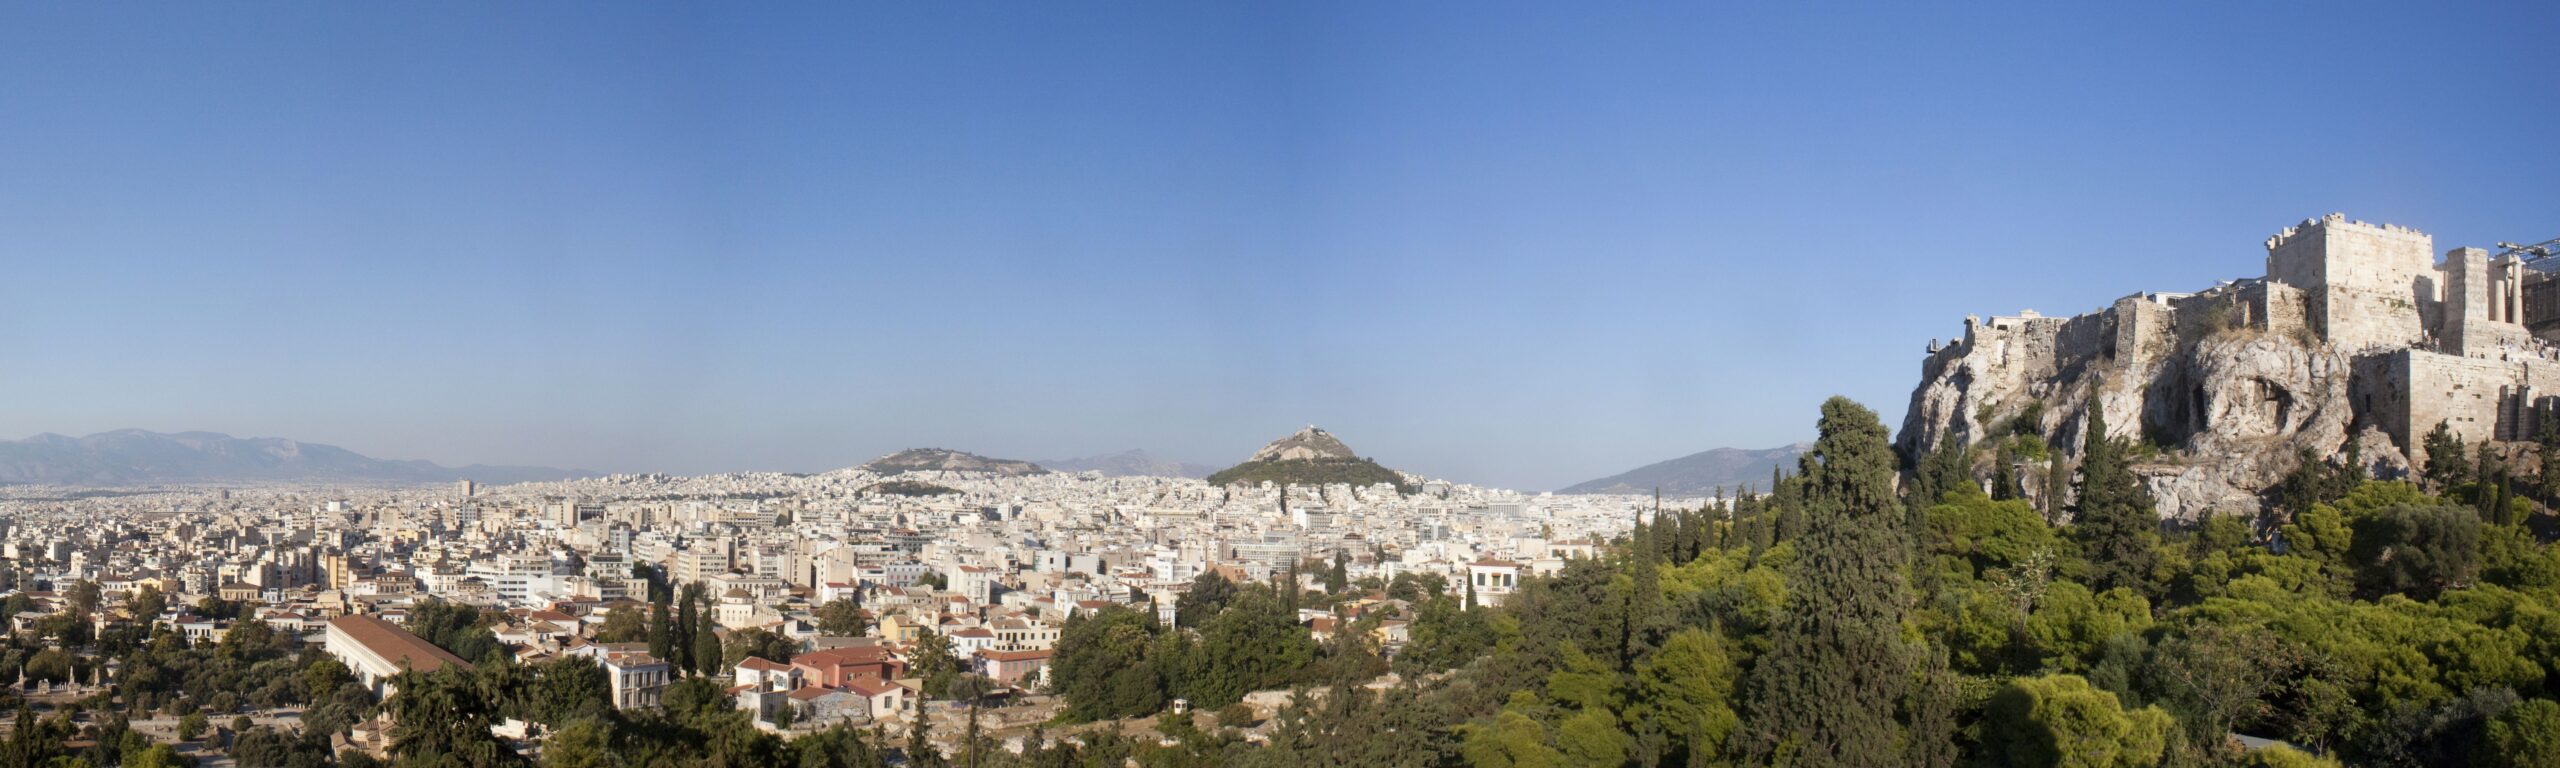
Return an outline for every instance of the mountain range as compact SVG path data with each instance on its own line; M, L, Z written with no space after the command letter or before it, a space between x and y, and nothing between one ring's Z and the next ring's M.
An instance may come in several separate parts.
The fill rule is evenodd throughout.
M211 432L161 433L126 428L77 438L49 433L15 441L0 442L0 484L33 484L111 486L198 482L319 482L399 484L445 482L467 479L489 485L597 476L599 472L542 467L475 465L448 468L428 461L375 459L335 446L272 437L242 438Z
M1095 471L1110 477L1148 476L1163 477L1204 478L1217 471L1219 467L1158 457L1143 450L1134 449L1114 454L1091 456L1074 459L1046 460L1038 462L1041 466L1057 471L1068 472Z
M1732 489L1747 484L1765 489L1775 468L1791 464L1811 446L1809 442L1764 449L1718 448L1640 467L1626 472L1573 485L1558 491L1567 494L1651 493L1658 489L1663 493L1689 496L1709 494L1718 488Z

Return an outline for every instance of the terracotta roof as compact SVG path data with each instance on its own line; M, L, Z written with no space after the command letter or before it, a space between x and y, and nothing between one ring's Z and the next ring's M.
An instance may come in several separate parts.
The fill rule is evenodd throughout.
M376 617L363 615L345 615L330 620L329 624L374 654L391 663L422 673L433 672L449 665L469 669L471 664L415 635Z
M874 696L895 690L902 690L902 686L886 680L878 680L867 678L857 678L846 683L846 688L867 697Z
M863 664L881 663L888 660L885 650L876 645L845 647L800 654L794 657L794 664L805 664L813 668L823 668L830 665Z
M1053 656L1053 650L1043 649L1008 651L1001 651L989 649L977 650L976 655L998 662L1013 662L1048 659Z
M736 665L740 668L759 672L788 670L790 666L759 657L751 656Z
M654 665L663 663L646 652L618 652L606 654L605 661L610 664L623 667L634 667Z

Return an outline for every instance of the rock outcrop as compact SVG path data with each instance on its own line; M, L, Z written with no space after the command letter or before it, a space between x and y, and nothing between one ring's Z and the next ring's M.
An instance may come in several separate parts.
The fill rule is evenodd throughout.
M1357 459L1357 455L1342 442L1321 428L1310 425L1291 435L1271 442L1251 456L1248 461L1325 460L1330 459Z
M1411 493L1418 487L1414 479L1356 454L1342 442L1320 428L1309 426L1291 435L1274 441L1257 451L1246 461L1210 475L1206 480L1213 485L1249 484L1302 485L1315 486L1341 484L1354 486L1393 485L1403 492Z
M1914 459L1951 442L1974 448L1975 468L2009 455L2030 489L2067 485L2067 477L2047 478L2049 463L2015 459L2059 451L2065 468L2079 451L2088 410L2103 412L2111 437L2135 444L2136 465L2167 518L2192 519L2205 514L2256 513L2304 454L2330 461L2353 451L2376 477L2401 477L2424 460L2416 437L2441 424L2469 443L2529 440L2560 401L2560 354L2536 329L2560 334L2560 316L2537 317L2537 291L2560 290L2560 280L2528 276L2516 258L2463 247L2435 262L2428 236L2410 229L2352 221L2335 214L2286 229L2268 240L2267 277L2234 281L2197 293L2141 293L2119 299L2106 309L2069 318L2047 318L2030 311L1986 321L1968 316L1960 339L1931 346L1897 448ZM2067 499L2047 498L2046 509L2067 510Z
M2303 338L2244 327L2199 326L2186 335L2165 327L2157 338L2126 332L2120 307L2067 320L2031 317L1997 318L1933 356L1913 400L1901 439L1906 455L1920 455L1951 439L1973 444L2032 435L2037 448L2077 456L2090 407L2104 413L2112 437L2141 445L2137 470L2146 480L2164 517L2189 518L2210 512L2254 512L2261 507L2261 495L2292 469L2303 449L2323 458L2340 452L2356 423L2351 394L2354 377L2349 357ZM2029 476L2046 470L2032 462L2018 471ZM2119 338L2143 347L2119 346Z

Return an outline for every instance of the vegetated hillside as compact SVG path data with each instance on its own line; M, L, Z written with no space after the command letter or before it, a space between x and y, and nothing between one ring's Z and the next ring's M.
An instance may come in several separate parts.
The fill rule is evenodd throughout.
M1210 475L1207 479L1212 485L1271 483L1285 485L1323 485L1339 483L1362 486L1384 483L1393 485L1408 493L1415 489L1403 474L1387 468L1370 459L1358 457L1349 447L1320 428L1311 426L1266 445L1246 461Z
M937 484L910 480L890 480L872 484L861 489L861 494L919 497L960 494L960 490Z
M1600 556L1575 558L1498 593L1419 569L1363 578L1337 566L1314 592L1204 573L1176 600L1170 625L1150 606L1107 605L1061 630L1049 668L1063 723L1155 717L1177 700L1217 717L1203 735L1167 740L1134 728L1103 727L1077 748L1159 764L1344 765L2256 766L2555 765L2560 703L2550 683L2553 616L2560 615L2560 553L2534 532L2552 522L2560 482L2517 460L2470 452L2448 431L2422 484L2371 479L2357 462L2306 462L2279 484L2276 506L2292 515L2273 539L2240 514L2163 527L2123 439L2084 444L2073 520L2058 524L1996 467L1987 479L1954 448L1923 456L1906 477L1874 411L1838 397L1823 404L1812 461L1773 491L1712 507L1667 507L1633 525ZM1313 638L1295 608L1379 595L1374 621L1405 620L1410 642L1385 659L1368 644ZM1255 691L1320 690L1277 713L1272 737L1248 743L1241 725L1263 715L1237 704Z
M1271 483L1285 485L1325 485L1338 483L1360 486L1384 483L1410 489L1402 475L1369 459L1326 459L1322 460L1292 460L1244 463L1210 475L1206 480L1214 485Z
M906 449L863 464L861 469L880 475L896 475L910 472L937 471L980 473L1011 477L1045 474L1048 470L1028 461L995 459L967 452L937 448Z
M162 433L129 428L77 438L47 433L23 440L0 442L0 483L108 486L194 482L261 482L430 483L469 479L490 485L594 476L601 473L543 467L473 465L449 468L428 461L375 459L335 446L278 438L240 438L209 432Z
M1161 458L1142 450L1130 450L1119 453L1072 459L1040 461L1040 465L1051 470L1065 472L1095 471L1111 477L1167 477L1204 478L1219 470L1214 466Z
M1562 489L1561 494L1650 493L1657 489L1665 493L1687 496L1711 493L1719 488L1730 489L1747 484L1764 487L1769 483L1773 469L1785 467L1791 472L1797 457L1810 447L1809 442L1764 449L1718 448L1637 468L1623 473L1581 483Z

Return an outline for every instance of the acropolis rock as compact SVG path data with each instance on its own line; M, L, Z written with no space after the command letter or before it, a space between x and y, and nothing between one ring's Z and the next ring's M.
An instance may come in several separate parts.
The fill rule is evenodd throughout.
M2423 462L2421 438L2440 422L2469 443L2530 440L2560 399L2560 357L2549 341L2560 336L2560 282L2520 260L2473 248L2455 248L2437 260L2429 235L2405 228L2364 223L2335 214L2285 229L2267 240L2266 276L2229 282L2197 293L2137 293L2100 310L2064 319L2030 313L1966 320L1961 338L1928 354L1897 447L1916 458L1953 439L1975 444L2022 413L2040 413L2031 429L2067 459L2077 459L2086 407L2102 408L2111 436L2158 448L2137 451L2138 466L2166 518L2189 520L2208 514L2255 514L2304 448L2323 459L2341 457L2350 440L2377 477L2401 476ZM2023 476L2044 471L2038 464L2019 468Z

